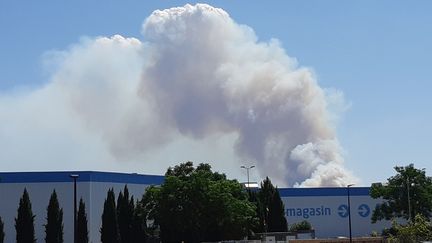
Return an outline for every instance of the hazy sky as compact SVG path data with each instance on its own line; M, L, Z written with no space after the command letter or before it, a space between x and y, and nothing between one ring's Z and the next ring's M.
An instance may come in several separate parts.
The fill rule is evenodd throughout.
M312 69L321 88L341 91L344 98L343 107L333 107L338 115L336 126L337 136L344 152L345 167L360 179L359 185L368 185L372 182L382 181L394 174L393 166L414 163L417 168L425 168L430 175L432 168L431 158L432 116L431 77L428 73L431 68L432 40L432 3L428 1L405 2L401 1L264 1L253 3L249 1L210 1L205 3L225 10L236 23L249 26L255 33L259 42L268 42L273 38L278 40L288 56L297 60L299 66ZM31 114L22 115L19 110L26 105L25 95L43 87L53 80L52 76L56 66L52 53L60 53L65 50L69 50L86 38L119 35L145 41L142 32L142 23L154 10L180 6L196 2L176 1L108 1L100 2L79 0L69 2L47 1L0 1L0 144L3 148L0 154L0 170L101 170L163 174L166 166L189 159L199 162L240 160L234 157L230 139L226 137L214 145L210 140L197 144L185 139L175 141L159 151L136 159L127 159L121 163L104 152L99 137L69 128L67 121L57 125L56 119L63 115L49 112L34 112L34 117L42 116L52 121L40 124L38 119L33 120ZM245 173L239 167L241 161L234 163L215 163L214 167L244 181ZM62 131L67 129L70 136L64 138ZM252 172L252 180L258 180L258 174ZM40 97L32 100L41 101L47 97ZM159 161L165 159L166 164Z

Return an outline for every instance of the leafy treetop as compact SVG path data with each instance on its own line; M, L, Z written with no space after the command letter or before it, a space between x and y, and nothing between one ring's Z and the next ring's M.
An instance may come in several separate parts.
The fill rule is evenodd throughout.
M389 178L387 185L377 184L373 184L371 188L370 194L372 198L380 198L385 200L382 203L378 204L372 214L372 223L384 219L389 220L393 218L399 218L412 219L417 214L418 214L430 219L432 207L432 179L426 175L425 169L416 169L413 164L406 166L398 166L394 167L397 173L396 175ZM412 215L408 215L410 211Z

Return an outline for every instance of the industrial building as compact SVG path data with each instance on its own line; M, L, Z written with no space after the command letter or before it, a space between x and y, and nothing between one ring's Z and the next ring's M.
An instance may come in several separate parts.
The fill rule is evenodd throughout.
M130 194L136 199L141 198L147 186L160 184L165 180L163 176L133 174L86 171L68 172L6 172L0 173L0 215L3 220L6 234L4 242L15 242L15 219L20 198L25 187L29 193L35 218L35 229L37 242L43 242L45 236L44 225L46 221L46 211L51 193L56 190L60 204L64 212L64 242L73 242L73 222L74 182L70 175L80 175L77 179L77 199L83 198L86 204L90 242L100 242L101 217L103 209L103 205L108 189L113 188L117 196L127 183ZM285 205L286 216L289 224L308 220L315 229L316 237L329 237L348 236L348 188L280 188L280 194ZM349 187L351 210L352 232L353 236L368 236L374 231L380 232L390 222L384 222L372 224L370 219L373 209L378 201L369 197L369 187Z

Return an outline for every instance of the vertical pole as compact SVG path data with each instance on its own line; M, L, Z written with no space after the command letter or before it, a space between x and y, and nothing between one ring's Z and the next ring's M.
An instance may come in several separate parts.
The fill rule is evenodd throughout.
M408 215L409 213L408 218L409 222L411 222L411 209L410 194L410 186L409 179L408 177L406 182L407 186L407 192L408 208Z
M255 167L254 165L248 167L246 166L241 166L240 168L246 169L247 173L247 185L248 197L252 196L251 195L250 186L249 174L249 170ZM249 225L248 227L248 237L249 235Z
M250 188L249 173L249 169L251 168L246 168L247 170L247 180L248 192L250 196Z
M73 179L74 183L74 207L73 214L74 212L73 219L74 223L73 228L73 242L76 243L77 243L77 178L80 176L77 174L72 174L69 176Z
M350 187L353 185L351 184L347 186L347 192L348 208L349 225L349 235L350 243L352 243L352 231L351 218L351 214L350 197Z
M76 197L77 199L77 194L76 179L78 178L74 178L74 243L77 243L77 211L76 213L77 209L77 202Z

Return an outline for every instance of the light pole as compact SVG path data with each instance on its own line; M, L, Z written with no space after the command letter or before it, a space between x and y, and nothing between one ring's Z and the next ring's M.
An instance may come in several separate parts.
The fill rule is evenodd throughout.
M250 194L250 187L249 174L249 170L255 167L254 165L248 167L246 166L241 166L241 168L246 169L247 173L247 186L249 194Z
M74 224L73 229L74 235L73 234L74 241L72 242L77 243L77 211L77 188L76 184L77 178L80 176L77 174L72 174L69 176L73 179L74 183Z
M409 213L408 218L409 222L411 222L412 218L412 214L411 212L412 208L411 208L410 191L410 186L414 186L414 183L410 183L409 179L408 177L406 181L407 187L407 193L408 209L408 215Z
M348 210L349 226L349 235L350 243L352 243L352 232L351 219L351 215L350 198L350 187L354 185L355 184L350 184L348 185L347 186L347 194Z

